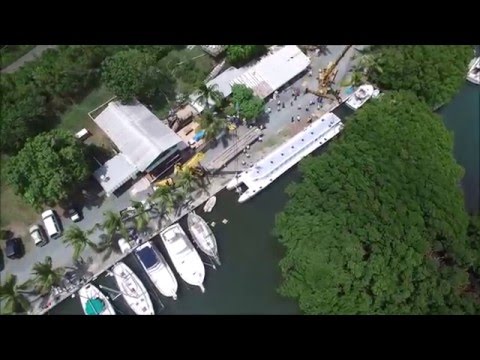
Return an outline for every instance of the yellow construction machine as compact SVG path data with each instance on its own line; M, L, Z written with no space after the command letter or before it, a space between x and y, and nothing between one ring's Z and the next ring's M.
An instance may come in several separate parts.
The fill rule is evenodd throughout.
M195 155L189 160L183 164L176 164L174 167L174 175L177 175L182 172L187 170L191 170L193 174L200 177L204 176L205 172L203 168L199 162L205 157L204 153L200 152ZM173 186L174 182L173 178L170 177L154 182L154 187Z
M337 66L341 59L345 56L348 51L353 45L349 45L345 47L345 48L335 61L329 63L326 68L320 69L317 77L318 81L318 88L315 90L307 88L307 92L314 94L319 97L326 98L342 102L338 92L334 91L332 87L333 84L338 71Z

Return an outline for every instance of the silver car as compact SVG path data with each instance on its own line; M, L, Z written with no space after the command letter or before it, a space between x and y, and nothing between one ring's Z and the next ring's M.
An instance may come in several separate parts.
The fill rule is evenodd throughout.
M48 243L48 239L43 230L39 225L33 225L30 229L30 235L34 242L36 246L40 246L40 247L45 245Z

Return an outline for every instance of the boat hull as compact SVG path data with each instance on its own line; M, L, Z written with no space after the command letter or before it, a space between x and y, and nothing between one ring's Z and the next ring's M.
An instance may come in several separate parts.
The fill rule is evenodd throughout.
M178 283L172 270L160 252L151 244L148 242L138 247L135 251L135 254L142 267L147 274L154 285L161 294L166 297L170 297L177 300Z
M124 297L125 301L136 315L155 315L154 311L153 304L147 290L141 281L129 267L122 262L119 262L111 269L118 287Z
M87 284L79 290L78 295L79 295L83 310L85 315L89 315L86 309L88 300L99 298L103 302L105 307L102 312L95 315L116 315L115 311L111 303L105 295L96 287L92 284Z
M191 234L194 241L202 252L208 256L213 259L219 264L220 263L219 258L218 251L217 242L212 230L208 225L203 218L202 218L197 214L192 212L187 215L187 222L190 234Z
M205 267L198 253L179 224L175 224L163 230L160 234L160 236L172 262L181 278L189 285L197 286L203 289L203 284L205 273Z

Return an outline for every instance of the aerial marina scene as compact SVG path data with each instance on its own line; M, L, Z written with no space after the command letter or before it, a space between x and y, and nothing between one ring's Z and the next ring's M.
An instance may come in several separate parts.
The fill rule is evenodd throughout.
M34 73L41 64L61 67L61 58L86 60L76 65L80 71L98 76L84 65L103 72L78 99L79 109L62 108L58 128L32 135L10 134L20 140L1 149L7 170L2 186L2 241L0 245L0 314L40 315L297 314L419 314L480 313L480 260L471 248L477 240L479 189L478 129L478 54L472 46L388 45L151 45L139 46L60 45L37 47L44 54L17 67L1 71L11 89L3 101L8 111L3 120L7 125L11 114L21 108L22 73ZM127 73L155 57L159 59L155 82L138 78L152 89L127 87L118 75L117 68ZM424 64L442 69L459 87L455 89L430 76ZM418 60L418 71L406 72L396 88L397 67L408 66L410 57ZM418 281L419 292L411 290L405 279L420 273L427 275ZM462 239L458 253L451 251L449 240ZM175 87L167 90L160 77L169 77ZM87 61L93 48L100 60ZM448 293L437 288L436 283L447 284ZM437 267L451 272L432 271ZM439 297L444 305L434 305Z

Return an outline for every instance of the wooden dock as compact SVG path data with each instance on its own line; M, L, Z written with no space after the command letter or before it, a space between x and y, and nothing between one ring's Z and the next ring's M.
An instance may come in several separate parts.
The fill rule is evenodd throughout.
M210 173L214 173L220 170L238 155L241 153L246 146L251 144L255 141L260 137L262 133L260 129L255 126L242 136L236 140L234 144L221 153L218 157L213 160L207 165L205 167Z

